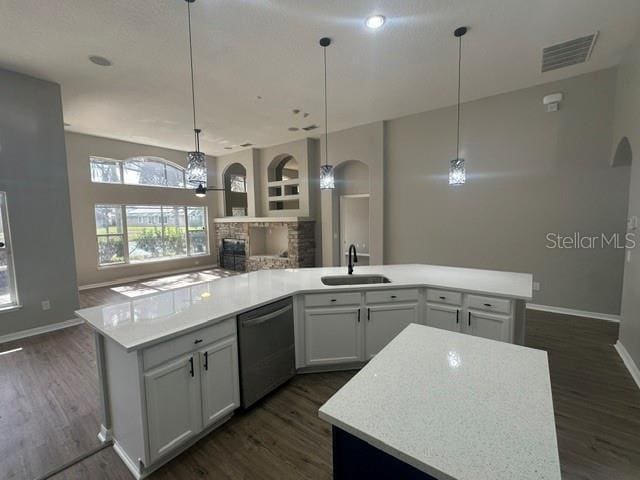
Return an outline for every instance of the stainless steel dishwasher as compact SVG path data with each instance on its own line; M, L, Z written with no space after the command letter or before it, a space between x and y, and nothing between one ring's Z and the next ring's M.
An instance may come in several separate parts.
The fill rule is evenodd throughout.
M247 408L295 375L295 356L293 311L292 298L287 298L239 315L238 324L241 398L241 404L243 408Z

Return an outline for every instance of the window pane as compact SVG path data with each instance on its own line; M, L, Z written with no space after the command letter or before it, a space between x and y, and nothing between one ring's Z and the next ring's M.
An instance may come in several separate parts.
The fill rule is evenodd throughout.
M128 248L130 261L141 261L163 257L162 226L162 209L158 206L127 206L126 210L128 241Z
M246 184L245 177L240 175L230 175L230 188L231 192L246 193Z
M164 231L164 256L182 256L187 255L186 246L186 234L185 211L184 207L163 207Z
M119 162L115 160L103 159L91 157L90 161L91 167L91 176L92 182L105 183L120 183L122 182Z
M149 159L144 157L136 157L125 161L124 166L124 184L160 186L166 186L165 163L161 161Z
M193 231L189 230L190 250L190 255L199 255L208 253L207 242L207 235L205 231Z
M166 185L172 187L177 187L184 188L185 186L184 175L184 171L178 168L168 164L166 166Z
M188 207L188 216L189 230L200 230L205 228L205 207Z
M4 222L3 221L2 215L0 215L0 243L4 244L5 242ZM2 200L0 197L0 208L4 208L3 203L2 205Z
M95 208L96 232L98 235L115 234L123 234L122 215L122 210L120 206L112 206L98 205Z
M124 263L124 242L122 236L98 236L98 260L100 265L106 265Z
M12 289L11 274L8 254L6 250L2 249L0 252L0 307L4 307L13 303L12 298Z

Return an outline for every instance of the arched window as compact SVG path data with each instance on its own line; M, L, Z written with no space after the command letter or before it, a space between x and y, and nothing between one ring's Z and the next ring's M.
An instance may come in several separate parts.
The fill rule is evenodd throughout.
M136 156L123 161L96 157L90 157L92 183L109 183L177 188L188 188L185 181L185 169L160 157L146 156Z

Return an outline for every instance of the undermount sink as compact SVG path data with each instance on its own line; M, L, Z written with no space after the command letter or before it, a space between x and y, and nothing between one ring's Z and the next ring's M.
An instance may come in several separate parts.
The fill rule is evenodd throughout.
M382 275L372 274L373 275L361 274L356 274L352 275L339 275L325 276L320 279L324 285L336 286L341 285L379 284L390 283L392 282L386 277Z

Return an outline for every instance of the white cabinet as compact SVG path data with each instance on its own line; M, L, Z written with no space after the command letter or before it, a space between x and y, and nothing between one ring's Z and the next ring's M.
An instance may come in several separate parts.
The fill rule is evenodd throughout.
M188 355L162 365L144 374L144 382L146 397L149 446L149 454L151 462L168 452L200 431L202 423L201 415L200 384L196 363L193 355Z
M202 422L204 428L216 422L230 413L240 405L239 388L239 377L237 344L235 336L216 343L200 351L200 364L202 403Z
M411 303L409 304L389 304L375 305L367 307L367 318L365 326L365 358L368 360L372 358L394 338L407 326L411 323L419 323L419 307L418 303Z
M362 337L361 310L359 306L346 307L320 308L306 309L304 315L304 338L305 362L307 366L362 361Z
M455 332L460 332L461 328L460 317L461 315L459 307L451 306L447 305L433 304L428 303L426 307L426 325Z
M511 341L510 329L511 321L511 316L488 313L471 310L467 312L466 325L467 332L473 335L489 339L507 342Z

